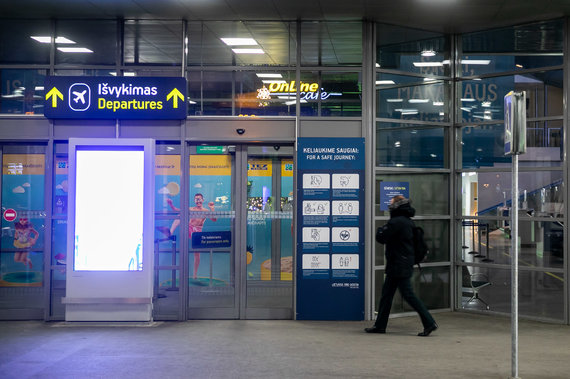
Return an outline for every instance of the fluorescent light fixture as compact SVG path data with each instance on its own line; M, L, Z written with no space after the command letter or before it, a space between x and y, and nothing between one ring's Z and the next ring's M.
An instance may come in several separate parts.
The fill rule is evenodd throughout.
M409 99L408 102L411 103L425 103L429 102L429 99Z
M44 87L42 86L37 86L33 89L35 89L35 91L43 91L44 89Z
M439 116L445 116L445 113L443 112L439 112Z
M407 109L402 108L398 109L395 109L396 112L401 112L402 114L407 113L414 113L412 112L418 113L418 110L416 109Z
M432 153L431 155L430 153L430 157L435 158L437 157L437 155Z
M49 36L31 36L29 37L41 43L47 43L45 44L51 43L51 37ZM56 37L55 39L55 43L60 44L74 44L77 43L65 37Z
M57 44L75 44L76 42L69 39L65 37L56 37L55 42Z
M117 73L114 71L108 73L112 76L117 76Z
M393 98L389 99L386 99L386 101L391 103L394 102L394 103L397 102L403 102L403 99L399 98Z
M468 65L486 65L490 64L490 60L471 60L467 59L469 60L461 60L461 64Z
M60 51L70 53L93 53L93 51L89 49L82 47L58 47L57 49Z
M523 68L523 65L519 64L515 64L516 67L519 68Z
M434 78L424 78L423 81L426 82L435 82L438 80Z
M433 50L425 50L421 52L421 56L428 57L435 56L436 54L437 53Z
M281 95L282 96L277 96L278 99L288 100L295 99L295 96L291 96Z
M419 113L419 111L411 111L407 112L402 112L401 115L415 115Z
M401 142L400 141L396 141L394 144L395 147L400 147L401 146Z
M123 76L128 77L132 77L136 76L136 72L125 72L124 71Z
M255 46L259 44L252 38L221 38L221 39L226 45L231 46Z
M461 101L466 102L473 102L476 100L472 98L461 98Z
M41 43L50 43L51 41L51 37L49 36L31 36L29 37Z
M389 85L394 84L396 83L392 80L378 80L374 83L377 85Z
M282 74L276 73L256 73L257 77L262 78L282 78Z
M443 66L443 62L413 62L413 65L416 67L439 67Z
M400 163L398 163L394 166L399 167L404 167L404 164Z
M281 79L282 80L276 79L272 79L274 80L268 79L270 80L262 80L262 82L266 84L275 83L288 83L285 80Z
M189 99L189 104L197 104L197 102L190 100Z
M471 112L471 108L463 107L460 108L460 109L467 112Z
M264 54L264 52L262 49L252 48L236 48L231 50L236 54Z
M294 105L296 104L296 100L292 100L294 101L288 101L284 103L287 105ZM302 100L301 98L300 103L307 103L307 101L303 99Z
M491 106L491 102L489 101L485 101L481 103L482 107L489 107Z
M379 68L381 66L379 65L381 64L377 63L376 62L375 67Z
M443 106L444 104L444 102L434 101L433 104L433 106Z

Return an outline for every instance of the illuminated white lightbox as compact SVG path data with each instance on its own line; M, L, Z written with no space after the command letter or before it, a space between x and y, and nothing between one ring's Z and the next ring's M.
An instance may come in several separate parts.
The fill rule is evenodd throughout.
M143 229L144 187L144 150L136 146L113 148L90 146L76 150L76 192L74 250L74 271L141 271L143 263L143 246L142 241Z

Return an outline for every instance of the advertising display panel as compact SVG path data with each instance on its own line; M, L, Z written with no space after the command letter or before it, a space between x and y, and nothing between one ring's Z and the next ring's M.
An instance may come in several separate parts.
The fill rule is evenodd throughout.
M143 139L122 140L116 139L72 139L69 144L69 176L67 268L67 292L64 301L66 305L66 321L150 321L152 316L153 277L154 175L154 141Z
M298 138L298 183L297 264L297 319L310 320L364 320L364 157L365 151L363 138Z

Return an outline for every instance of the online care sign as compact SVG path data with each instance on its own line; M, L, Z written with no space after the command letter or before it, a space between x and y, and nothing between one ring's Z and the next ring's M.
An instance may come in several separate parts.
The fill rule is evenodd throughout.
M51 119L185 119L187 114L186 99L186 78L174 77L81 77L49 76L44 83L45 92L44 115Z

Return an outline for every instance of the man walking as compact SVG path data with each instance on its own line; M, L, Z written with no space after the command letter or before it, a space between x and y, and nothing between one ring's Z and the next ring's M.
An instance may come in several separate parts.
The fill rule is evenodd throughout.
M410 219L415 215L415 209L411 207L410 200L399 195L392 198L389 206L390 214L390 219L387 224L377 229L376 238L378 242L386 245L385 253L386 259L386 273L376 321L373 327L365 328L366 333L385 333L395 292L398 288L403 298L420 316L424 330L417 335L425 338L439 327L425 306L415 295L412 288L410 279L413 273L414 256L413 237L414 222Z

